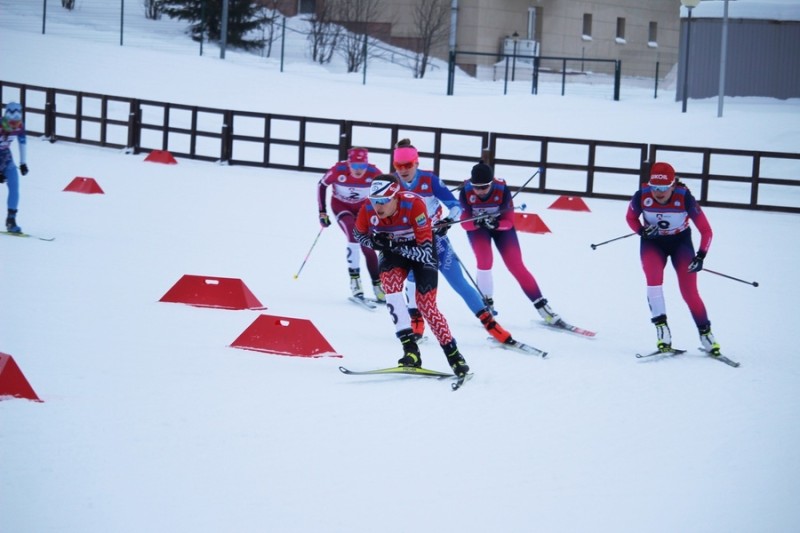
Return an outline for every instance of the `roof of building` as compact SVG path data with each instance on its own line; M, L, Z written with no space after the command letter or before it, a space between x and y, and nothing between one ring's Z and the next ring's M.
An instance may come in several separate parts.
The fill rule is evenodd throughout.
M800 21L800 2L796 0L728 0L728 17L735 19L774 20L789 21ZM692 18L723 18L724 12L725 0L705 0L692 10ZM688 17L688 8L681 6L679 15L683 18Z

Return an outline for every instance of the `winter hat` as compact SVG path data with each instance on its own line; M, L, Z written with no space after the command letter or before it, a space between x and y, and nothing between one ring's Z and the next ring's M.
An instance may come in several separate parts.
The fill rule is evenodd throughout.
M20 104L16 102L10 102L6 105L5 112L5 119L10 123L21 123L22 119L22 108Z
M365 148L357 148L355 147L348 150L348 163L368 163L368 150Z
M395 163L410 163L417 162L419 157L418 152L416 148L412 146L403 146L395 149L393 153L393 159Z
M391 198L400 190L400 186L393 176L384 174L377 177L371 184L369 194L369 198L372 199Z
M493 181L494 175L493 169L489 166L485 164L483 160L479 160L481 161L472 168L470 181L472 185L485 185L489 184Z
M674 184L675 180L675 173L674 169L670 164L661 162L656 162L651 167L648 185L659 187L668 187Z

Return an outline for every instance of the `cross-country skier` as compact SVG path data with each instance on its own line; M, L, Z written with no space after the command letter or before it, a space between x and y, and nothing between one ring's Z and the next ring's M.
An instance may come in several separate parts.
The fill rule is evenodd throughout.
M360 274L360 252L363 253L371 279L376 300L381 303L385 303L385 295L380 282L377 254L371 248L360 246L353 236L353 228L357 214L367 196L373 179L382 173L376 166L368 162L368 152L366 148L355 147L348 150L348 159L337 163L326 172L319 182L318 191L319 220L322 227L329 227L331 222L326 205L326 191L328 186L332 186L331 206L335 219L347 238L347 252L346 257L350 279L350 286L353 297L364 298Z
M465 277L462 265L455 252L449 239L446 235L451 223L460 219L462 210L457 199L432 170L419 170L419 153L408 138L398 142L393 153L393 164L395 168L395 175L400 178L399 182L404 189L414 192L425 201L429 215L434 222L434 236L439 262L439 269L453 289L458 293L489 333L500 343L513 343L512 335L499 325L480 293ZM424 321L418 309L414 294L415 275L411 273L407 282L408 305L414 331L417 336L421 336L424 330ZM447 217L442 218L443 213L442 204L449 209ZM440 220L443 224L436 225Z
M354 234L359 243L380 251L380 278L386 292L387 308L395 325L396 335L403 346L404 354L398 361L400 366L421 367L421 355L411 325L403 292L404 281L412 271L416 279L416 299L421 313L440 345L454 373L461 377L469 371L469 367L460 352L449 328L448 322L438 308L436 300L438 281L438 258L433 240L432 223L423 200L416 194L402 190L396 178L390 175L381 175L372 182L369 195L369 201L364 203L357 217Z
M640 256L647 286L647 298L651 313L651 320L657 330L657 349L668 353L671 349L671 335L667 320L666 307L662 288L664 271L668 257L675 269L680 290L698 329L702 346L713 355L720 355L720 346L712 334L706 308L697 288L697 272L701 271L713 236L712 229L703 211L685 184L676 179L674 168L668 163L656 162L651 167L649 180L632 196L626 216L626 220L631 229L641 235ZM700 234L699 252L695 253L689 223L691 219Z
M4 115L0 124L0 183L6 182L8 188L7 205L8 211L6 221L6 231L13 233L21 233L22 231L16 221L19 199L19 172L24 176L29 172L26 156L26 135L22 117L22 108L20 104L15 102L9 102L6 106ZM18 172L11 153L10 146L14 137L18 139L19 158L20 163Z
M458 198L463 209L463 220L484 215L485 217L463 223L477 262L476 281L482 293L491 299L494 289L492 270L493 264L492 241L494 243L507 268L517 281L525 294L547 324L558 326L563 322L558 314L553 311L544 297L536 280L524 264L517 233L514 224L513 201L512 194L504 180L494 177L494 171L490 166L481 161L472 168L470 179L465 182Z

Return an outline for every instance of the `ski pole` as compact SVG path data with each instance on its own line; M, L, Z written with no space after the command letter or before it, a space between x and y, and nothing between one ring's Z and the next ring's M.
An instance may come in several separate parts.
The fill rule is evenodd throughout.
M745 280L728 275L718 272L704 268L701 270L710 273L723 277L739 282L751 285L754 287L758 287L759 283L755 281L750 282Z
M510 207L505 209L500 210L494 213L486 213L465 219L457 220L453 220L448 222L440 221L436 223L434 227L445 226L443 225L451 226L455 224L458 224L469 221L474 221L480 219L486 218L490 216L496 216L507 211L516 209L514 207ZM518 207L521 211L525 210L527 206L523 203Z
M294 274L294 279L297 279L310 256L310 255L317 243L317 242L321 235L325 227L322 227L314 240L312 245L308 252L299 269L295 275Z
M590 245L593 250L594 250L598 247L615 241L629 237L638 234L634 232L618 237L599 243Z
M529 177L527 181L512 195L512 199L523 190L526 185L539 174L543 172L543 168L540 167L531 177Z

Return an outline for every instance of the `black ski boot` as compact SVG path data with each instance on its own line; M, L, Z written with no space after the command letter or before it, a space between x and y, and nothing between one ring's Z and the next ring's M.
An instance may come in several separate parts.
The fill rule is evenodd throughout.
M448 362L452 369L455 375L460 377L466 375L470 369L464 358L460 353L455 340L455 338L445 345L441 345Z
M6 221L6 231L10 233L20 233L22 232L21 228L17 225L15 217L16 217L17 211L16 209L8 209L8 213Z
M421 367L421 355L412 328L406 328L396 333L403 346L404 354L398 361L399 366L410 367Z

